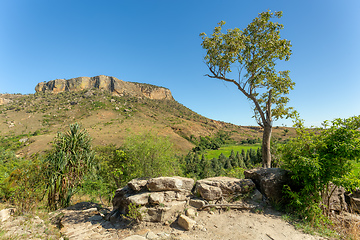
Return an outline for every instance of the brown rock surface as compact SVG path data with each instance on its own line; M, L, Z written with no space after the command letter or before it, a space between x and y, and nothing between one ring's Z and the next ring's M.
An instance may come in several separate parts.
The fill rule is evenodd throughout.
M93 88L111 92L114 95L122 96L123 95L128 95L136 97L144 97L152 99L165 99L172 100L173 98L170 90L165 88L146 84L135 83L123 81L113 77L102 75L92 77L81 77L69 79L68 80L62 79L50 80L52 81L38 83L34 90L37 92L46 92L57 93L67 91L79 91Z

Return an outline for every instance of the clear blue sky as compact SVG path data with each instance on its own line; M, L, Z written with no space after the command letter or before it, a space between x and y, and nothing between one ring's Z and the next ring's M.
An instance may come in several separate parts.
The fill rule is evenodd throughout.
M270 0L234 1L144 0L138 1L104 0L100 1L84 0L0 0L0 93L34 93L34 88L38 82L62 78L67 79L82 76L110 75L126 81L143 82L169 88L177 101L202 115L212 119L243 125L256 125L249 103L246 99L233 85L203 76L209 72L203 60L206 51L201 48L201 39L198 33L205 32L209 34L220 20L227 21L225 28L245 28L259 13L267 10L284 12L280 21L284 26L281 36L291 41L293 54L290 60L278 66L278 70L291 70L290 76L296 84L295 90L291 92L289 105L297 109L307 125L320 125L321 121L348 117L360 114L360 22L360 0L319 0L285 1ZM275 125L291 125L291 121L278 121Z

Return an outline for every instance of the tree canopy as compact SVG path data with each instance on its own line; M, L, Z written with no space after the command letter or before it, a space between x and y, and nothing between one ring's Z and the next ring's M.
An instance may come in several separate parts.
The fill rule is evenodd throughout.
M267 11L260 13L243 31L237 28L229 29L225 33L221 32L225 22L222 20L214 30L211 36L201 33L203 41L201 46L208 51L204 59L209 69L211 74L207 74L208 77L223 80L234 84L253 104L254 116L258 124L264 129L263 144L263 163L264 167L271 167L270 145L272 122L285 117L292 117L294 113L291 107L285 107L289 100L287 95L293 88L295 84L290 78L288 70L277 72L275 68L277 61L282 60L289 61L291 54L291 44L289 40L280 38L280 30L283 29L283 25L277 22L272 22L271 19L276 18L281 18L283 12L273 12ZM236 68L238 72L235 79L231 73Z

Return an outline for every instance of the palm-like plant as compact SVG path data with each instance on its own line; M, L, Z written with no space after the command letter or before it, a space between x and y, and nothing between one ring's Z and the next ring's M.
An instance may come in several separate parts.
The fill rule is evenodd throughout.
M91 147L91 139L86 130L81 128L79 124L75 123L70 125L70 131L63 133L58 133L55 139L55 147L45 160L47 171L45 171L48 180L47 183L48 207L53 211L59 207L65 207L69 206L70 200L76 189L80 184L85 174L92 169L94 160L94 153Z

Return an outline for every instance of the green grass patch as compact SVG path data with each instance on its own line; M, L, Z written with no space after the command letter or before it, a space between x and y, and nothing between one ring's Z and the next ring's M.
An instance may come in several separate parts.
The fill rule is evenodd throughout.
M208 150L206 151L205 156L207 159L218 158L221 153L222 153L227 157L229 157L231 153L232 149L235 153L237 152L242 153L240 152L244 149L245 152L251 148L256 150L256 149L261 147L261 144L259 143L255 144L251 144L237 145L229 145L221 147L217 150Z

